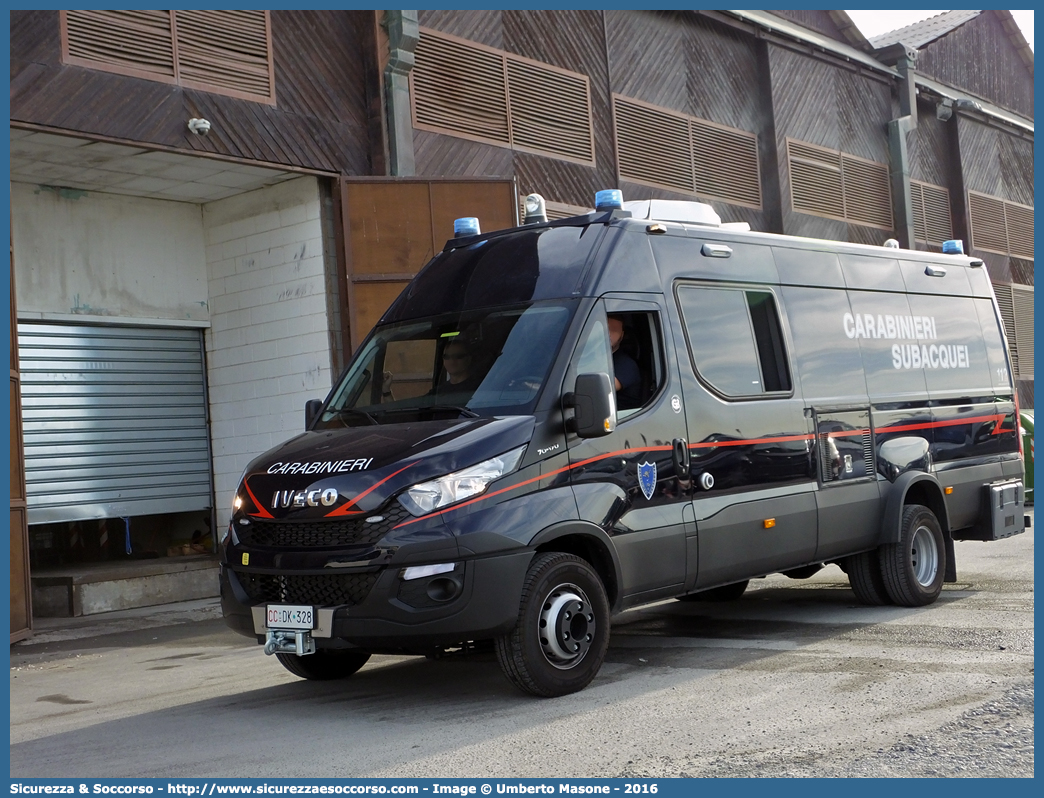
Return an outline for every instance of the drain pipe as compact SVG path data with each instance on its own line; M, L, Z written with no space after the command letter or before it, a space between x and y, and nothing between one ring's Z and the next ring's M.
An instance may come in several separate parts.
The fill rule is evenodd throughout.
M900 42L879 51L875 54L879 60L896 67L900 75L899 94L900 116L887 122L890 171L890 179L895 231L901 246L908 249L915 249L915 237L909 155L906 136L917 128L917 119L915 73L917 50Z
M395 176L408 176L416 174L409 86L409 75L415 65L415 50L419 40L419 29L418 12L414 10L390 10L385 12L383 23L387 30L389 42L389 57L385 70L386 104L388 123L389 163L389 174Z

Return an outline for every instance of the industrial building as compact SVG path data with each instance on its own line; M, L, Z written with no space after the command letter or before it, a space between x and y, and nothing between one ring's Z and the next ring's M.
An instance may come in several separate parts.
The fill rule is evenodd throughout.
M12 642L31 633L33 614L83 614L214 593L214 534L226 522L235 484L250 458L302 429L304 401L324 396L349 356L414 273L451 237L454 217L476 216L486 231L517 224L520 198L538 191L554 217L584 212L599 189L620 188L626 199L696 199L710 203L723 219L783 234L926 249L956 238L985 263L997 291L1023 407L1033 407L1033 54L1008 11L953 11L868 41L844 11L11 11L12 523Z

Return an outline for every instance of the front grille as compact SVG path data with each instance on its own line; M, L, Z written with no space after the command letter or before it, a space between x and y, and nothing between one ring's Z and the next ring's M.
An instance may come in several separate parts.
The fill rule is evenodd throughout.
M338 547L375 544L395 526L409 517L409 513L396 501L391 501L383 509L370 512L359 518L300 521L275 521L253 520L248 526L236 525L236 535L244 545L263 547ZM382 521L369 523L364 519L381 516Z
M379 577L379 573L320 575L277 575L244 573L236 571L236 577L253 603L265 602L303 604L318 606L359 605L365 600Z

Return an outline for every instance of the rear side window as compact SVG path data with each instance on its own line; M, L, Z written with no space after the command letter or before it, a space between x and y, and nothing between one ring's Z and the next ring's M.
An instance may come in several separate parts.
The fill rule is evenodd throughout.
M790 392L791 382L785 347L775 300L771 292L763 291L684 285L679 285L677 292L690 352L696 371L703 380L723 396L738 398Z

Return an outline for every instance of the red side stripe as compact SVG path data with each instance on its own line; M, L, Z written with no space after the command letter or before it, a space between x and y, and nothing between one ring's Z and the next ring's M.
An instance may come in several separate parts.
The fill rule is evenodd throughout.
M814 437L810 434L800 435L780 436L767 438L721 441L703 442L688 445L690 449L713 448L732 446L743 446L777 442L800 441L808 440Z
M271 519L274 518L256 498L250 489L246 479L244 479L244 487L258 511L258 513L248 513L248 515L253 515L259 517Z
M477 497L436 512L400 523L392 529L400 528L422 520L433 518L447 512L452 511L535 482L581 467L590 463L616 456L638 452L661 451L670 451L672 446L657 446L659 447L635 448L615 451L610 453L600 455L575 463L492 492L483 494Z
M340 507L324 516L328 518L360 513L363 511L357 510L349 512L349 508L372 491L403 471L415 465L417 461L414 461L401 468L373 485Z
M670 451L672 446L658 446L626 449L595 456L492 492L483 494L477 497L429 514L400 523L392 529L397 529L453 511L507 492L607 458L642 452ZM996 421L999 425L1004 418L1002 414L894 427L878 428L877 433L887 433L909 431L990 421ZM766 443L811 440L816 436L810 434L753 439L697 443L688 445L690 449L699 449L762 444ZM861 435L869 431L868 429L830 433L830 437L839 437Z

